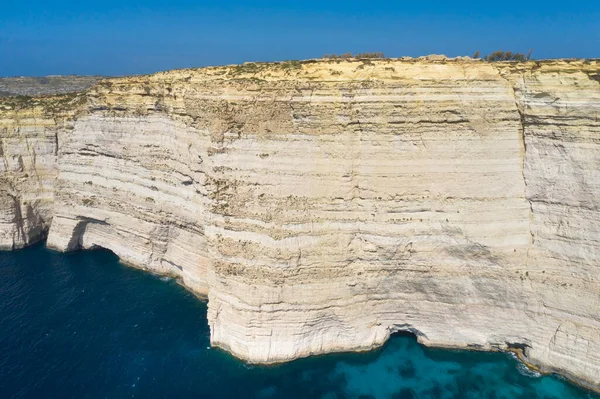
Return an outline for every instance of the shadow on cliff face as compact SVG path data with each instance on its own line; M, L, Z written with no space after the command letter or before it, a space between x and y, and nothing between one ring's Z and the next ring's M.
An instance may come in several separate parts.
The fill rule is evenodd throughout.
M48 226L45 220L39 212L37 212L34 205L25 201L17 195L4 191L0 189L0 212L12 216L9 223L14 225L14 230L12 242L7 242L3 250L18 250L38 242L46 238L48 231ZM2 184L9 184L3 181Z
M600 72L596 73L588 73L588 77L592 80L596 81L596 82L600 83Z
M93 253L93 256L101 256L107 259L110 259L114 261L122 264L119 257L111 250L103 247L97 246L93 246L92 248L82 249L80 249L80 250ZM127 265L123 265L129 267L131 267Z
M493 254L489 248L479 243L468 243L470 244L458 245L451 247L445 248L445 253L448 255L464 261L473 260L481 262L487 262L491 264L498 264L499 260L497 256Z
M98 220L90 218L81 217L77 224L73 230L67 248L68 251L74 251L82 249L83 242L82 244L83 237L87 228L89 224L96 223L94 224L109 225L104 221ZM89 249L91 250L99 248L99 247L95 245Z
M70 247L68 252L59 252L47 247L45 239L27 248L34 248L38 246L43 247L43 248L56 256L64 256L68 259L72 258L76 258L83 255L86 256L96 256L102 258L108 263L118 263L124 266L130 267L132 266L124 264L116 253L107 248L95 245L89 248L82 248L80 241L81 239L81 234L85 228L85 224L82 224L83 226L78 234L73 234L69 243ZM79 224L75 232L79 229ZM84 252L87 254L80 254Z

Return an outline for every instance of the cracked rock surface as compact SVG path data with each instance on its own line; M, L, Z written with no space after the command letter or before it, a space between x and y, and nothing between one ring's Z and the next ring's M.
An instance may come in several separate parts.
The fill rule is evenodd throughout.
M460 59L337 60L255 64L176 71L101 81L83 94L35 99L25 103L0 102L0 246L5 249L20 248L44 237L49 227L48 246L61 251L100 247L112 250L127 264L180 278L185 286L208 300L211 343L251 362L271 363L335 351L367 350L382 345L395 331L411 331L426 345L487 350L519 349L529 362L594 388L600 388L600 87L598 61L551 61L494 64Z

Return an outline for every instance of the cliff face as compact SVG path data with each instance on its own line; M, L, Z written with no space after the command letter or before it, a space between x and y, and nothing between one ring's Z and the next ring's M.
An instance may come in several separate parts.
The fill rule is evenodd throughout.
M252 362L272 362L332 351L365 350L381 345L395 331L412 331L424 345L522 350L528 361L595 387L600 387L600 89L598 61L554 61L511 64L453 60L384 60L295 62L186 70L102 81L85 94L86 104L64 106L60 114L32 107L1 113L4 169L1 236L3 248L21 247L41 236L53 215L47 246L63 251L100 246L112 250L127 264L180 277L192 291L208 297L212 343Z
M70 129L70 123L82 103L80 95L71 94L60 97L50 97L43 99L33 99L21 97L3 99L0 103L0 250L18 249L44 238L50 226L52 215L54 188L57 175L57 150L59 137Z
M516 79L515 87L524 125L526 150L524 174L527 198L531 205L531 224L532 243L526 262L532 291L538 295L539 312L552 317L555 329L546 333L540 343L539 362L564 369L576 376L585 373L598 389L600 385L600 238L600 93L599 67L597 63L594 69L575 70L552 66L530 74L525 73Z

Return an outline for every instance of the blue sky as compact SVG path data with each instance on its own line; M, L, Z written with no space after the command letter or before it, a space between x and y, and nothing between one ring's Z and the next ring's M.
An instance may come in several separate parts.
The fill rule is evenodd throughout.
M64 74L87 74L120 75L145 73L176 68L257 61L268 61L319 57L326 53L381 51L388 56L416 56L429 54L472 55L477 49L484 53L499 49L526 52L533 47L533 58L600 57L600 1L579 0L427 1L289 0L222 1L150 0L143 2L129 0L77 1L4 0L0 10L0 76Z

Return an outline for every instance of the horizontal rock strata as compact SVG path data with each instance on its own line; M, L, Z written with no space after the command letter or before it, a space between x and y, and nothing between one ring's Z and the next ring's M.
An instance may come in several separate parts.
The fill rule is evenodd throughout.
M521 349L527 360L549 371L556 371L591 387L600 387L600 80L598 61L555 61L493 64L476 61L442 60L345 60L257 64L174 71L145 76L104 80L63 107L6 106L0 114L3 166L0 184L0 246L7 249L25 246L44 235L52 218L47 246L62 251L99 247L109 248L130 265L178 277L193 291L208 298L211 343L251 362L273 363L333 351L366 350L382 345L396 331L411 331L426 345L487 350Z
M75 114L82 103L79 94L60 97L50 97L43 99L17 98L7 98L0 102L0 249L5 250L18 249L31 244L45 237L52 219L54 202L53 198L57 174L57 154L59 137L71 129L71 123Z

